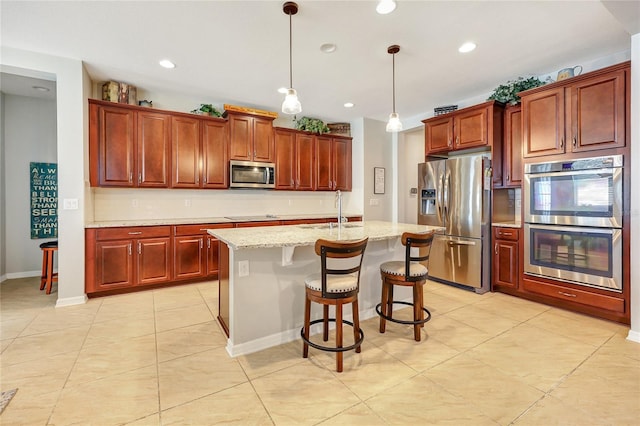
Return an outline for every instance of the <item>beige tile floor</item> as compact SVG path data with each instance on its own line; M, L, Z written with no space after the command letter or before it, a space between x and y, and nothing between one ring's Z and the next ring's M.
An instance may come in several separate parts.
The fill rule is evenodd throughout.
M344 373L336 373L333 356L311 349L309 360L301 357L301 342L293 342L239 358L230 358L224 349L225 339L215 319L217 307L217 282L209 282L94 299L81 306L55 308L56 292L48 296L38 290L38 278L8 280L0 285L1 364L0 390L20 388L0 418L0 425L206 425L234 423L244 425L326 424L331 425L437 424L608 425L640 424L640 344L626 341L627 327L496 293L480 295L430 282L425 289L425 300L434 317L424 328L422 343L413 342L411 328L390 323L384 336L378 333L376 318L363 322L366 337L361 354L347 353Z

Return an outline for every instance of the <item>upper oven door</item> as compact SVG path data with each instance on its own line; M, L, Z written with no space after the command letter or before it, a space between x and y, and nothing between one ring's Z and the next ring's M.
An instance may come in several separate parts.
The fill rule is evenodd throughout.
M525 174L524 191L524 218L527 223L605 227L622 228L622 167L588 170Z

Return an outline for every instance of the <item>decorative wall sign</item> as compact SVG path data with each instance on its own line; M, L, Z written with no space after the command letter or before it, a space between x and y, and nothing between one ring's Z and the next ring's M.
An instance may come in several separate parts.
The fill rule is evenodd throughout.
M53 238L57 238L58 234L58 214L57 163L44 163L30 162L30 169L31 227L31 239Z
M385 194L385 168L378 167L374 167L374 194Z

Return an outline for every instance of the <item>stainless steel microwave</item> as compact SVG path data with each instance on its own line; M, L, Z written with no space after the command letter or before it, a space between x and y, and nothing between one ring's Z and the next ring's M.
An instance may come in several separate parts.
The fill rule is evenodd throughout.
M264 189L275 188L275 164L272 163L244 161L230 160L230 188L243 188Z

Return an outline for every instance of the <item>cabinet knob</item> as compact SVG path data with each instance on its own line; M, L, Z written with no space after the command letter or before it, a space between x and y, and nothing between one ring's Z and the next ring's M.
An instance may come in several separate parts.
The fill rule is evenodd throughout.
M497 256L498 254L498 243L495 243L494 247L494 251Z
M132 250L131 243L129 243L128 246L128 255L131 256L132 254Z
M142 253L141 244L142 243L138 242L138 254L141 255Z
M138 176L138 184L142 183L142 176L141 171Z
M132 183L133 174L132 170L129 174L129 183Z
M507 172L506 176L506 180L509 181L510 180L509 175Z
M459 143L459 136L456 136L456 145L460 144Z
M564 148L564 137L562 137L560 143L560 148Z
M448 140L448 147L451 147L452 145L452 140L450 137Z
M577 138L575 135L573 138L573 146L574 148L577 147Z

